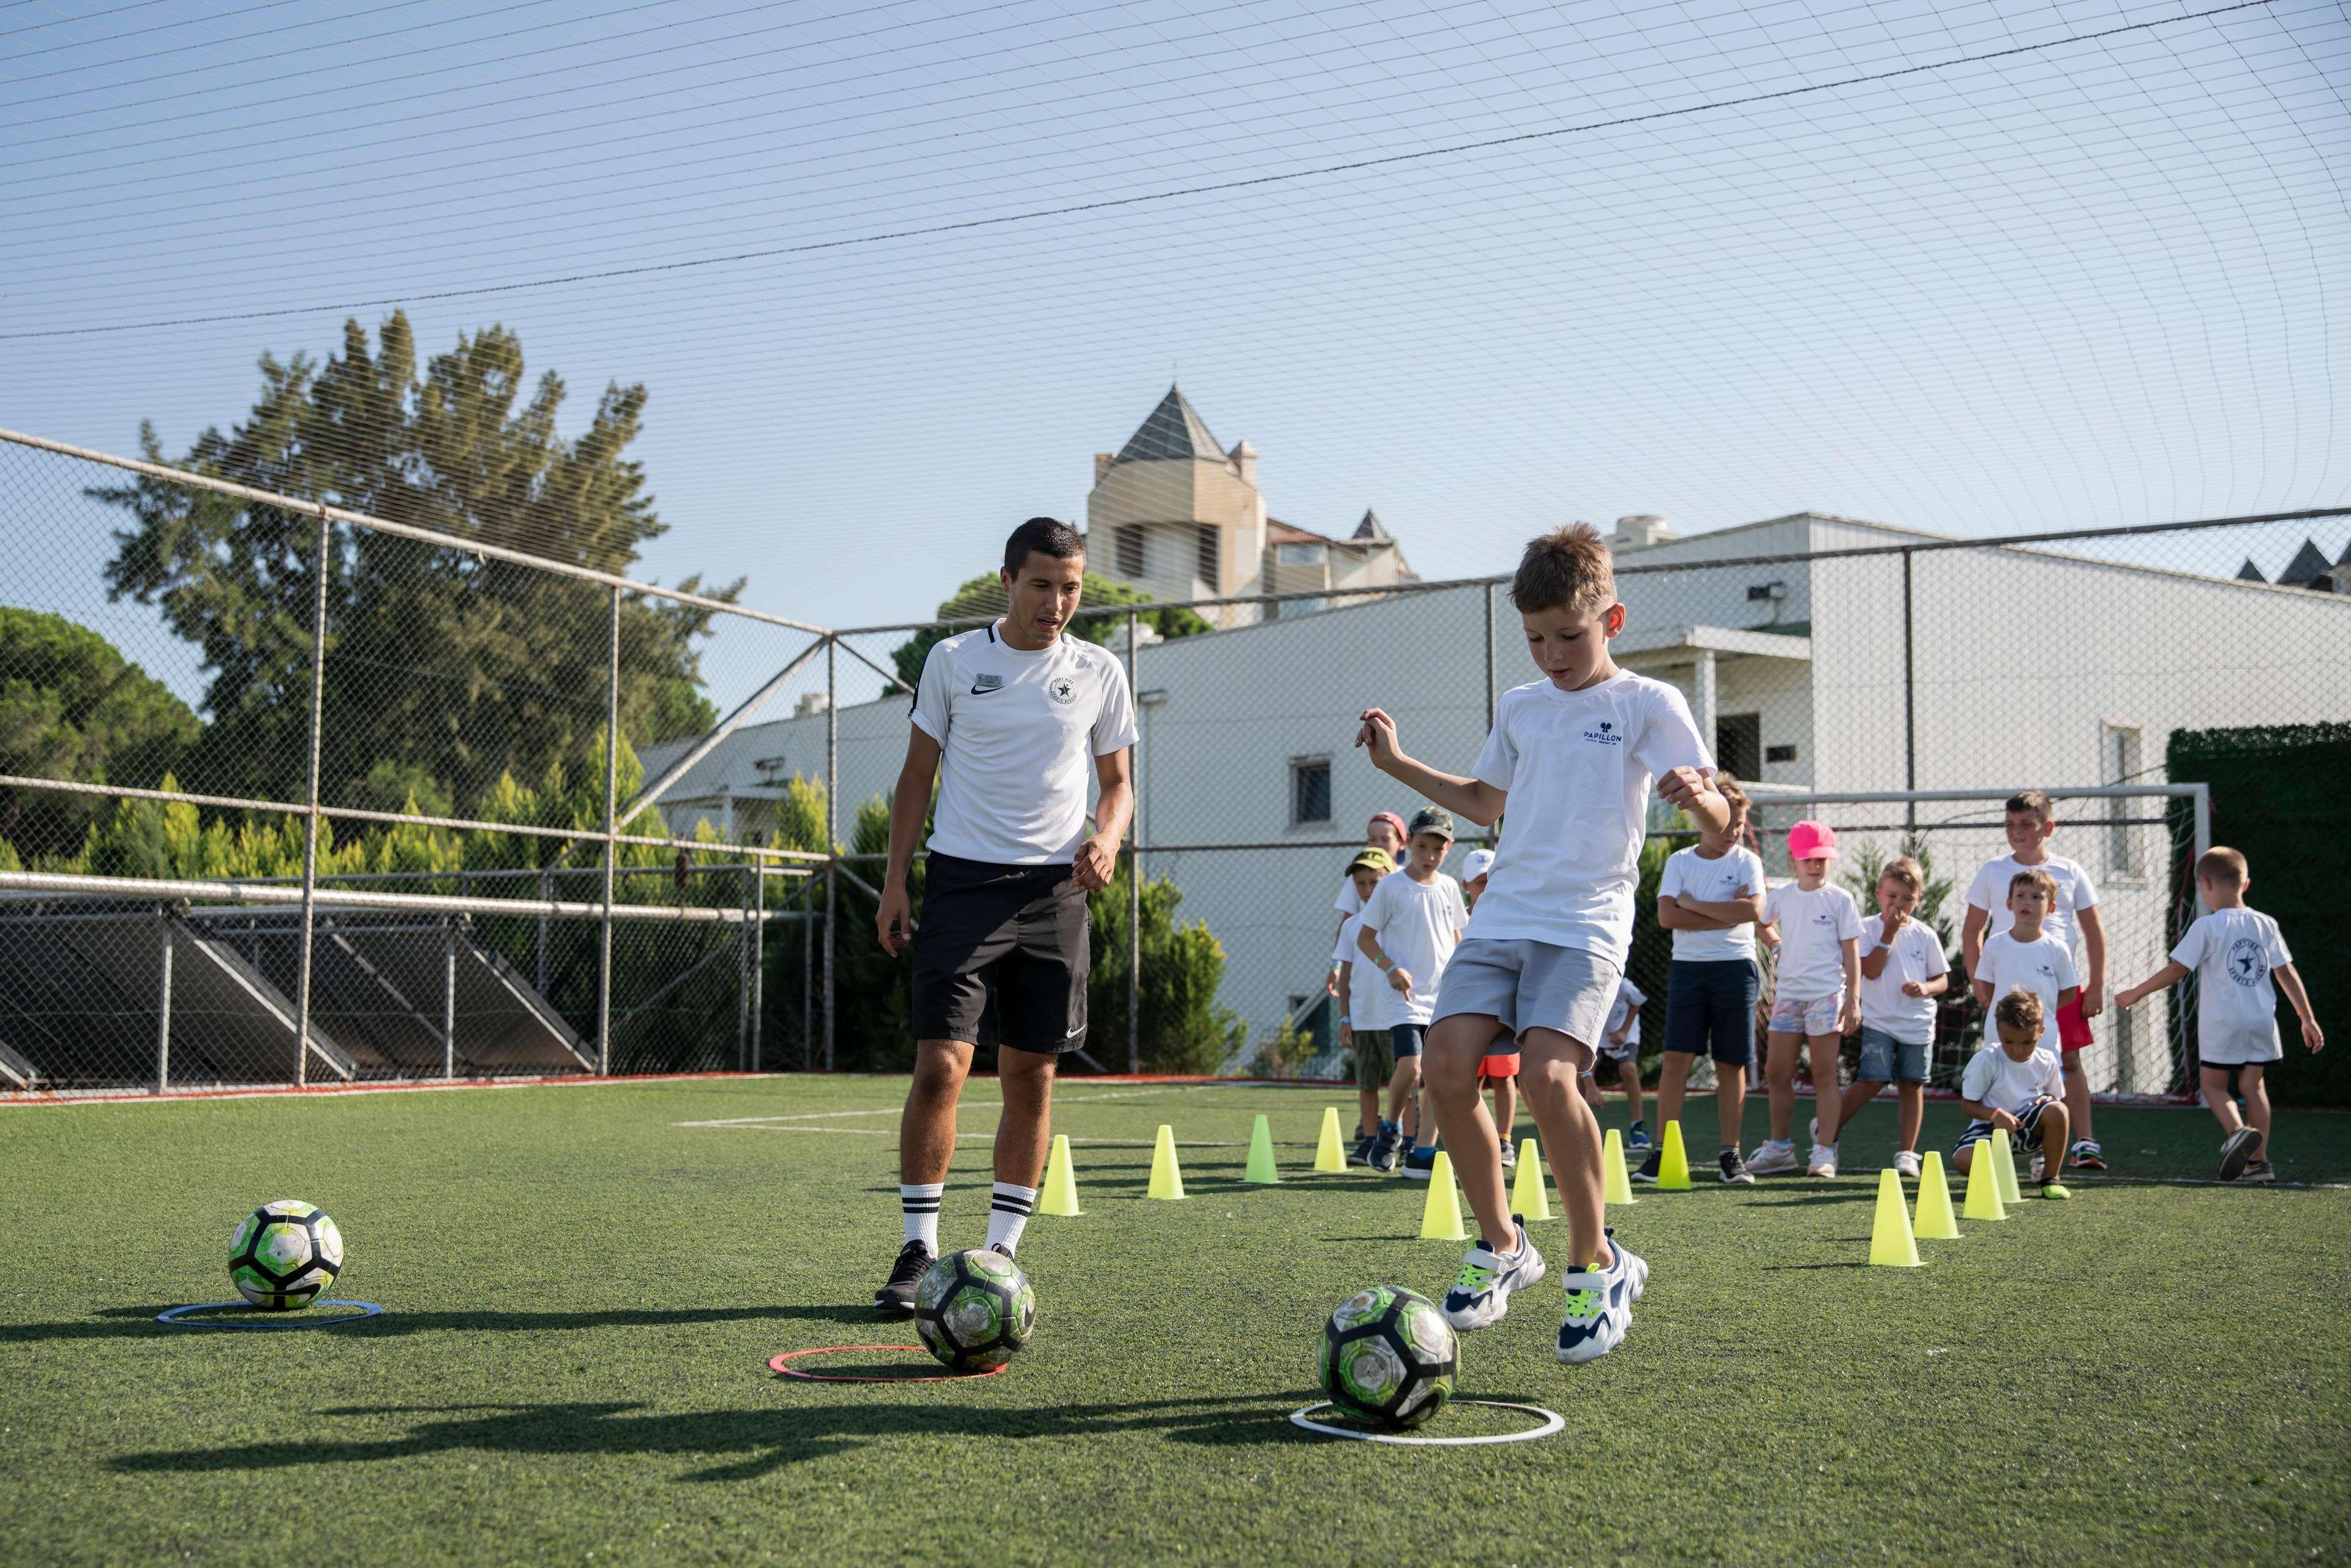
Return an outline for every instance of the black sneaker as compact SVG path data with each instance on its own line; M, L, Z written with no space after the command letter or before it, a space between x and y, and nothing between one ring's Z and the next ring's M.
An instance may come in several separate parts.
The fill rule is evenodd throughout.
M996 1252L1008 1260L1014 1260L1015 1255L1011 1246L1003 1242L989 1243L987 1249Z
M1349 1164L1369 1165L1371 1152L1376 1141L1376 1134L1360 1134L1353 1145Z
M2262 1151L2262 1134L2252 1126L2241 1126L2226 1139L2222 1145L2220 1175L2221 1181L2235 1181L2243 1174L2250 1162Z
M1719 1153L1719 1180L1724 1185L1755 1185L1755 1178L1737 1149L1723 1149Z
M2246 1166L2239 1181L2245 1184L2273 1184L2277 1179L2272 1164L2267 1158L2252 1160Z
M918 1239L905 1242L886 1282L874 1293L874 1306L883 1312L893 1315L909 1315L914 1312L915 1285L935 1259L930 1249Z
M1374 1170L1389 1174L1396 1169L1403 1134L1399 1126L1392 1124L1384 1124L1367 1155L1366 1162Z
M1635 1183L1654 1185L1659 1180L1661 1153L1653 1148L1637 1169L1632 1172L1630 1179Z

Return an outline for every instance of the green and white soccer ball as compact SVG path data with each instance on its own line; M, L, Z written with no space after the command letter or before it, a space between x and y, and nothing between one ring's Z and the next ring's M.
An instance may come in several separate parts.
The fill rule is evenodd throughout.
M1458 1370L1458 1343L1453 1330L1433 1301L1401 1287L1375 1286L1351 1297L1331 1314L1322 1338L1319 1367L1324 1396L1342 1413L1388 1428L1416 1428L1435 1417L1453 1395Z
M944 1364L961 1372L984 1372L1003 1365L1027 1343L1033 1330L1036 1314L1034 1291L1026 1275L1009 1258L992 1250L967 1250L946 1255L934 1261L917 1282L914 1300L914 1325L923 1343Z
M300 1200L278 1200L264 1205L239 1223L232 1236L229 1268L233 1282L246 1301L264 1310L279 1311L307 1307L333 1282L344 1262L343 1241L336 1223L319 1207Z

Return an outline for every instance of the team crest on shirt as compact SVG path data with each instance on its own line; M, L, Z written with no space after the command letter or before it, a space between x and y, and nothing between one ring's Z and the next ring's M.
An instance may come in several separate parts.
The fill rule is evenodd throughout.
M1590 742L1609 746L1622 746L1624 736L1615 730L1611 721L1601 721L1595 729L1588 729L1583 732L1583 738Z
M2258 986L2267 972L2266 956L2260 943L2251 938L2239 938L2231 943L2229 950L2226 967L2231 981L2242 988L2251 988Z
M1048 683L1047 690L1051 700L1058 705L1067 706L1074 702L1077 695L1075 684L1069 676L1060 676Z

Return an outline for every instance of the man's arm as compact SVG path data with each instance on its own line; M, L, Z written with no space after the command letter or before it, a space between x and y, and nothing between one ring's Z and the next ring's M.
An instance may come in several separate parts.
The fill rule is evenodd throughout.
M2274 966L2272 972L2278 988L2285 992L2292 1006L2301 1020L2301 1032L2305 1047L2314 1053L2324 1051L2325 1040L2323 1030L2316 1020L2303 983L2293 964L2288 962Z
M1989 1010L1992 1003L1993 984L1988 979L1978 978L1971 981L1970 992L1979 1009Z
M1443 773L1411 758L1398 749L1395 722L1380 709L1371 708L1364 711L1354 746L1367 750L1374 766L1437 804L1481 826L1490 826L1501 818L1508 792L1477 779Z
M1970 904L1964 918L1962 932L1962 947L1963 967L1970 977L1975 975L1980 966L1985 933L1989 921L1989 910Z
M1129 770L1130 751L1124 747L1095 758L1099 793L1095 814L1096 833L1081 843L1072 861L1074 880L1081 892L1094 892L1107 885L1114 870L1117 852L1133 813L1133 792Z
M2083 938L2085 964L2082 989L2082 1009L2085 1019L2098 1017L2105 1008L2105 979L2106 944L2100 910L2095 904L2075 911Z
M907 752L892 798L887 861L876 918L877 936L886 953L894 957L911 941L913 927L906 880L914 851L928 810L941 757L941 743L917 726L911 726Z

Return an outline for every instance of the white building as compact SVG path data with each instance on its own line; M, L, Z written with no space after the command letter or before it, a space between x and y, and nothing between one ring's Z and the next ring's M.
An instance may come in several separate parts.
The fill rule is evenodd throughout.
M1648 517L1624 519L1614 538L1627 624L1614 648L1621 664L1680 685L1725 765L1768 792L1933 789L1993 790L2159 780L2172 729L2351 719L2351 599L2032 548L1944 549L1944 537L1830 516L1800 514L1684 538ZM1140 808L1148 875L1172 877L1186 893L1180 917L1206 921L1229 957L1221 999L1265 1034L1320 984L1335 922L1329 906L1351 843L1371 812L1416 803L1351 748L1358 712L1377 704L1395 716L1406 748L1435 764L1466 771L1486 735L1489 694L1533 678L1505 591L1476 585L1412 592L1143 647L1136 668L1143 721ZM2168 858L2162 827L2108 824L2107 814L2158 816L2158 800L2067 809L2055 849L2085 862L2104 892L2111 989L2136 981L2162 962ZM746 727L700 763L666 808L679 829L771 797L783 779L824 774L823 715ZM841 815L890 789L904 754L908 722L902 695L840 711ZM2147 1012L2102 1023L2090 1067L2099 1086L2152 1092L2169 1075L2165 1019ZM1958 879L1949 921L1975 864L2001 849L1996 804L1928 835L1938 874ZM1876 847L1894 853L1899 809L1822 809L1841 828L1885 825ZM649 748L649 773L684 747ZM1916 710L1903 701L1908 664Z

